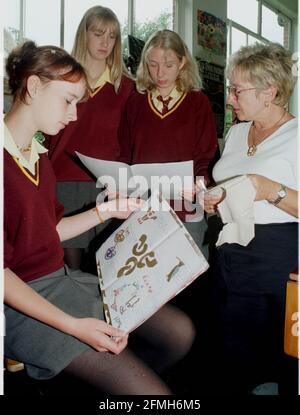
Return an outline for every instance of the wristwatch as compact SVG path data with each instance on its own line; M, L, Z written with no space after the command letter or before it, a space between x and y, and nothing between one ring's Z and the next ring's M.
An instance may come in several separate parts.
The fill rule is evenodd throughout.
M280 184L280 188L278 192L277 193L277 199L276 197L275 201L271 201L270 203L276 206L282 199L286 197L287 193L286 190L286 186L282 184Z

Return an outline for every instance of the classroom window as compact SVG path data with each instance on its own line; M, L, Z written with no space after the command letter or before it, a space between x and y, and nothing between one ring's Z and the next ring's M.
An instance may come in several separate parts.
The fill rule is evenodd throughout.
M250 30L253 32L257 32L258 14L258 4L257 0L249 0L245 1L237 0L227 0L227 18Z
M26 0L24 11L24 37L34 41L39 45L49 44L59 46L60 44L60 10L61 4L60 0Z
M158 30L165 29L173 29L173 14L174 0L153 0L145 2L144 0L135 0L134 17L134 24L133 35L140 39L145 40L154 32Z
M176 0L153 0L149 2L141 0L92 0L4 0L5 8L5 28L11 32L17 43L22 42L25 38L33 40L39 45L50 44L64 47L69 53L72 48L77 27L83 15L89 8L100 4L113 10L120 21L123 41L131 34L144 40L155 30L167 28L172 29L173 27L175 5Z
M232 30L232 44L231 53L233 53L237 51L240 47L245 45L247 42L247 38L246 33L233 27Z
M13 39L18 43L22 37L21 29L20 24L21 20L20 19L20 0L11 0L6 2L4 10L3 22L5 22L5 26L6 30L10 33Z
M228 33L227 55L229 56L237 50L241 46L252 44L256 41L262 43L277 42L288 48L290 45L291 20L286 16L271 7L261 0L249 0L246 2L238 0L227 0Z
M285 27L288 23L288 19L266 7L266 6L262 5L262 36L270 40L270 41L277 42L284 45L285 44L284 33Z

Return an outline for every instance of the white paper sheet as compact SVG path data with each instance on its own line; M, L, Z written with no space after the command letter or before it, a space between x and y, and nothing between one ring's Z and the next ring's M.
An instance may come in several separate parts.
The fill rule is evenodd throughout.
M137 164L130 166L128 164L114 161L109 161L92 158L76 152L81 161L93 174L97 179L97 186L104 187L113 192L117 191L127 195L136 196L144 194L149 188L152 191L160 190L164 198L169 199L182 199L181 194L183 190L191 191L193 187L193 161L178 162L170 163L157 163Z

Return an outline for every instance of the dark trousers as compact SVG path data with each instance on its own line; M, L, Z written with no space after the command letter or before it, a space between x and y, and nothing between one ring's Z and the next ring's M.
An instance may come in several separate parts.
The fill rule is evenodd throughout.
M255 237L246 247L236 244L225 244L218 248L213 288L216 311L216 330L218 331L220 372L225 393L232 394L243 394L259 383L270 382L278 382L283 388L288 376L291 385L291 371L286 369L289 358L285 356L283 350L286 283L290 273L298 267L298 225L294 223L255 225ZM297 391L297 371L296 369L292 383ZM295 359L295 368L297 363Z

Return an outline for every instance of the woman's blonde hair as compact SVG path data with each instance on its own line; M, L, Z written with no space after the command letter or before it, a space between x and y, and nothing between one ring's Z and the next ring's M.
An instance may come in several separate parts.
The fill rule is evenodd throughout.
M277 87L277 94L273 103L279 106L285 106L289 99L293 91L295 85L296 79L293 73L293 69L295 62L292 58L292 53L277 43L264 44L256 43L252 45L240 48L230 59L225 71L226 76L229 80L238 70L245 80L252 83L258 90L263 90L273 86Z
M100 6L94 6L86 11L78 27L75 38L72 54L85 68L86 55L87 53L87 31L94 28L95 29L100 27L105 28L108 26L112 27L116 38L114 47L111 54L107 59L107 64L110 70L111 81L112 81L116 93L118 92L123 74L130 77L123 62L122 55L121 35L120 24L117 17L113 11L108 8Z
M156 86L151 78L148 67L148 55L153 48L158 47L166 51L171 50L175 53L181 62L184 57L186 61L180 72L176 82L177 89L182 92L187 92L191 90L198 90L201 88L202 84L197 63L190 53L186 45L179 35L173 31L167 29L158 31L151 35L144 46L140 63L137 70L136 79L137 90L140 92L150 91L156 87Z

